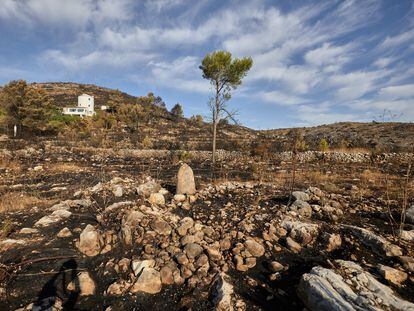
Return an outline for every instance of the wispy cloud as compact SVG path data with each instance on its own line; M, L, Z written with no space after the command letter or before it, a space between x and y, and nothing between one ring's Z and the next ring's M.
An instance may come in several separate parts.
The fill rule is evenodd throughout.
M5 39L0 50L0 72L5 78L19 75L30 78L40 71L48 72L58 78L62 76L73 79L103 73L108 77L130 83L152 85L169 93L191 96L191 101L205 103L210 89L208 81L203 80L198 67L205 53L219 49L227 49L237 57L252 56L254 65L233 100L243 102L247 110L250 102L264 110L268 109L286 113L289 123L312 124L349 119L367 120L387 105L408 116L412 107L414 79L414 25L410 20L414 10L409 0L401 0L398 5L384 0L372 0L320 1L302 4L292 2L288 7L262 0L222 2L202 0L192 3L187 0L64 0L4 0L0 8L0 25L12 34ZM12 65L7 65L13 57L8 48L7 41L20 29L17 39L25 42L26 54L34 61L29 68L16 59ZM263 113L269 125L272 113ZM398 14L390 18L388 7Z

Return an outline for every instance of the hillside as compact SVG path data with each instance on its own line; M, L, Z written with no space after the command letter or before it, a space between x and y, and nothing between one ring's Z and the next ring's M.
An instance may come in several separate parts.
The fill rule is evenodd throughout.
M414 123L409 123L387 122L386 123L374 122L365 123L353 122L341 122L332 124L301 128L306 143L312 148L316 148L320 140L324 138L328 141L331 146L340 146L341 143L350 147L371 148L375 147L389 151L411 151L414 145ZM290 129L273 129L275 130L260 131L261 134L270 139L283 139Z
M323 137L328 141L331 147L340 148L344 147L359 148L377 148L389 151L410 151L414 143L414 123L375 123L340 122L332 124L313 127L300 128L309 149L318 149L319 142ZM152 140L152 147L157 148L172 149L177 148L210 150L211 128L205 121L201 124L185 118L178 119L165 109L152 104L150 108L151 119L146 123L139 124L137 131L133 134L117 129L111 131L110 136L115 141L128 141L134 144L141 141L146 137ZM220 125L218 136L218 148L230 150L242 150L247 151L251 150L251 145L265 145L270 152L280 151L286 149L290 129L256 130L236 125ZM126 104L137 104L137 97L119 91L90 84L52 82L50 83L32 83L32 86L45 90L53 99L55 104L59 107L76 105L78 95L85 93L94 96L96 109L102 105L106 105L112 95L118 94Z

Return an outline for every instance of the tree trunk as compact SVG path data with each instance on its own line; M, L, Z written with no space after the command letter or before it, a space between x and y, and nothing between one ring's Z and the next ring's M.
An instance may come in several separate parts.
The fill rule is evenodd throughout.
M215 161L216 145L216 136L217 128L217 124L215 120L213 120L213 136L212 153L212 163L214 167Z
M220 105L219 104L219 84L217 81L215 86L216 88L215 103L215 107L213 110L213 135L212 154L212 160L213 170L214 168L216 157L216 142L217 128L219 112Z

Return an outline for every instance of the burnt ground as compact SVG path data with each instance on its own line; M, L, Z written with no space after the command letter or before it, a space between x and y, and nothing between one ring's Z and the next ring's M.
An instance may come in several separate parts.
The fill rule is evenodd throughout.
M142 253L142 247L128 249L119 244L110 252L92 257L85 256L75 247L80 233L87 224L101 226L96 217L98 212L115 202L126 201L143 202L141 197L132 190L121 197L94 195L92 208L77 207L71 208L72 216L54 225L42 228L38 233L23 236L18 232L23 228L31 228L42 217L50 214L49 207L64 200L80 198L78 192L92 187L99 183L107 183L114 178L127 179L132 186L141 184L143 176L151 176L173 194L175 190L175 177L180 164L172 153L161 157L120 156L100 150L76 150L68 148L36 149L15 149L1 162L0 195L12 193L37 199L19 211L3 211L0 215L2 240L9 239L24 240L26 244L3 248L0 253L0 282L5 290L0 293L0 310L13 310L50 296L62 298L67 309L86 310L103 310L108 307L117 310L206 310L214 309L209 286L167 285L158 294L130 293L115 298L104 294L108 286L119 278L119 273L103 269L107 262L125 257L131 258ZM383 283L388 285L404 299L414 302L413 275L401 286L389 285L374 268L379 263L399 268L398 259L375 253L352 234L340 230L341 223L367 228L395 243L385 198L383 181L384 173L397 190L388 192L391 214L399 222L400 194L397 187L406 169L402 163L390 163L386 165L375 163L337 163L316 162L298 164L295 189L304 190L311 186L320 187L326 195L326 202L338 202L343 214L333 219L325 214L311 216L311 221L321 226L321 232L342 233L342 245L333 252L327 252L320 237L297 253L292 252L281 239L276 245L281 249L258 259L254 267L243 273L230 266L228 272L233 281L235 293L245 304L246 310L301 310L305 307L297 294L297 286L302 275L318 265L329 268L335 259L353 260L361 264ZM232 159L220 161L214 174L211 173L209 160L194 158L189 161L194 171L198 189L211 189L202 192L188 210L178 206L171 211L181 218L188 216L218 230L230 232L235 230L251 236L260 237L269 224L288 212L291 163L274 163L257 159ZM88 271L96 283L96 295L83 297L70 292L65 288L78 271ZM269 263L274 259L287 268L274 280L270 279ZM223 182L250 181L250 187L215 187ZM72 231L73 237L57 238L57 233L65 226ZM405 255L413 256L414 246L403 241L401 245ZM231 262L232 255L229 251L222 254ZM322 199L311 203L323 205ZM3 206L14 202L2 202ZM167 201L173 197L169 193Z

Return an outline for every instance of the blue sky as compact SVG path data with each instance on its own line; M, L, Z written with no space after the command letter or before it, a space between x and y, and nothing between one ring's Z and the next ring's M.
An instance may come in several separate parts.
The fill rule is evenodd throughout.
M208 116L209 82L202 79L198 66L206 53L219 49L229 50L236 57L251 56L254 62L253 68L229 103L230 107L239 111L239 119L243 125L259 129L317 125L341 121L365 121L380 120L384 110L391 111L397 121L414 121L414 2L410 0L299 1L293 0L268 1L264 0L236 1L144 0L2 0L0 7L0 85L17 78L33 82L66 81L95 84L121 90L134 95L144 95L150 91L162 97L170 108L177 102L182 103L186 115L199 114ZM385 119L391 120L388 113Z

